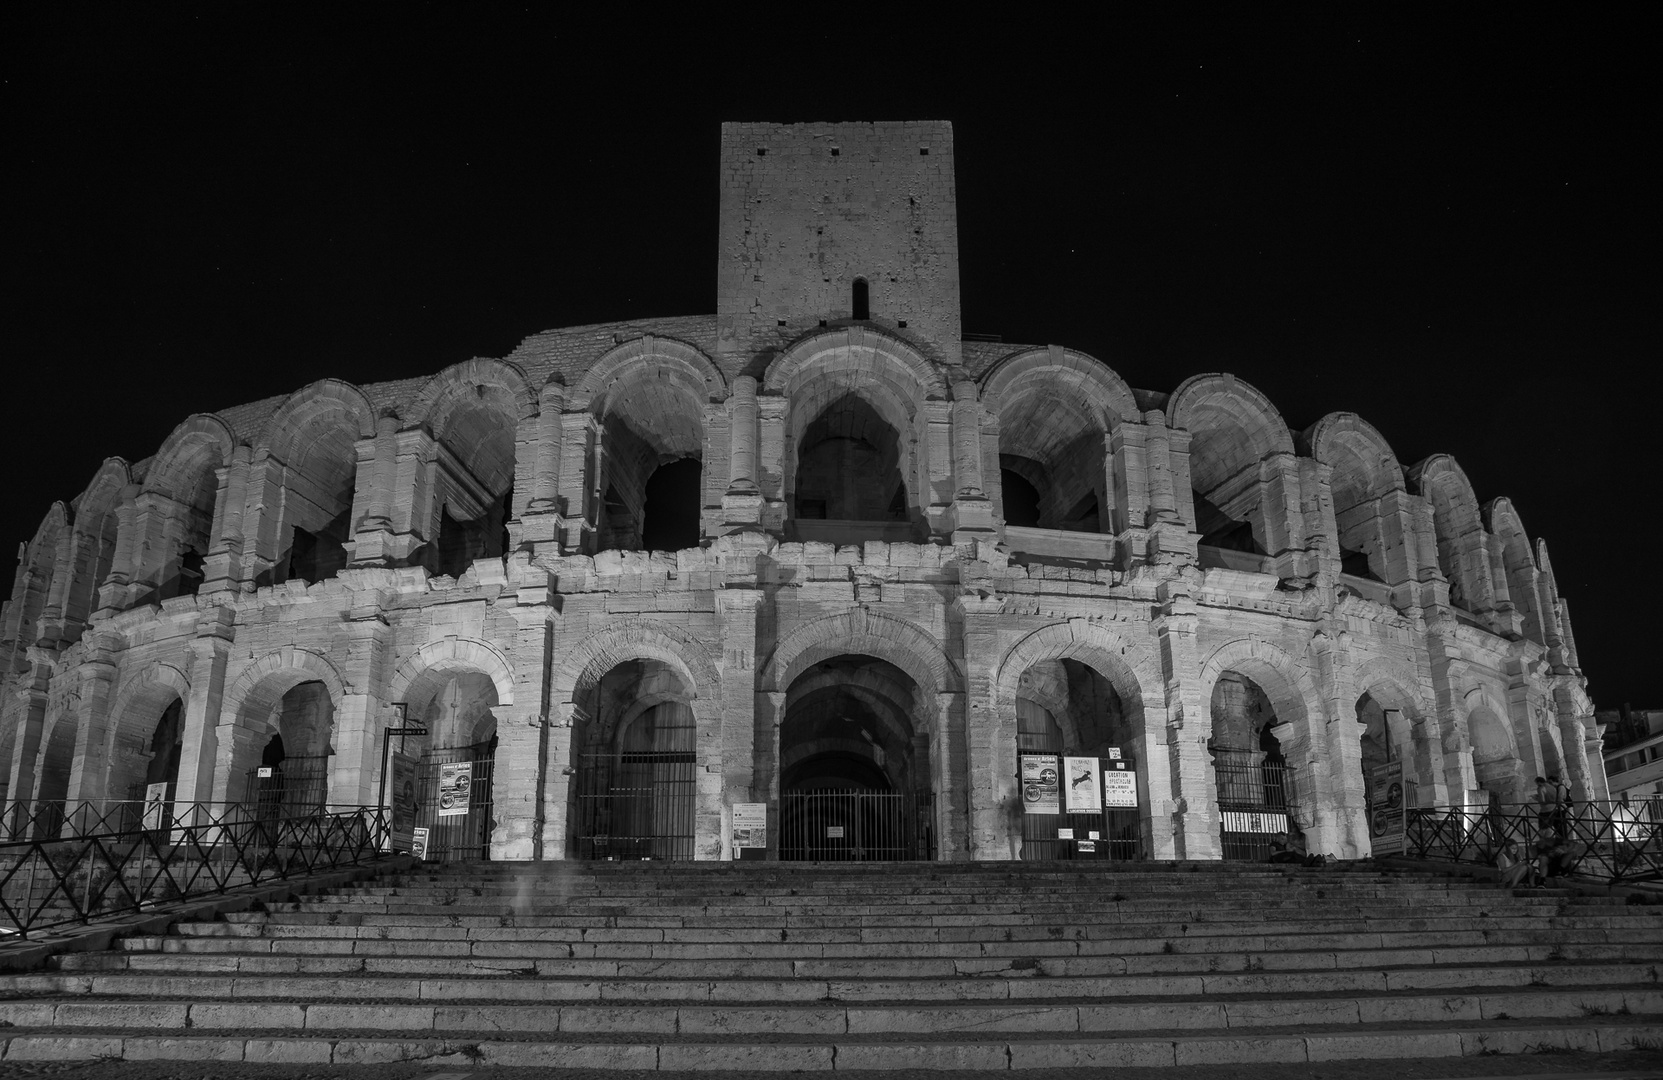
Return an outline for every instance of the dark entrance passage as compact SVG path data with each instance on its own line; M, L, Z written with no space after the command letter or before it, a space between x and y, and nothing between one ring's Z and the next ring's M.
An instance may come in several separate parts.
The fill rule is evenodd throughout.
M911 717L922 714L923 703L915 682L896 666L869 656L849 654L825 660L800 676L789 689L780 734L781 776L779 858L785 860L877 861L932 859L935 850L928 736L916 728Z
M1223 859L1237 861L1265 861L1272 853L1271 839L1287 832L1290 812L1290 778L1279 742L1272 730L1278 720L1267 697L1256 683L1234 672L1225 672L1215 685L1212 700L1213 737L1209 743L1217 786Z
M415 827L429 829L426 860L443 862L467 859L488 859L493 819L492 782L496 742L494 737L487 742L471 746L438 748L427 750L416 769L418 798ZM468 763L468 775L466 813L443 813L456 807L443 807L440 795L442 766L452 763Z

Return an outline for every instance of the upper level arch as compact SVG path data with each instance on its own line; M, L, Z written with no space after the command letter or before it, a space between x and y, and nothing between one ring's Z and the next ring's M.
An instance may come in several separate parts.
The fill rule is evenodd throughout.
M1313 458L1330 468L1330 484L1343 572L1387 582L1409 576L1407 566L1387 566L1387 540L1382 528L1383 498L1406 489L1402 469L1394 452L1379 431L1355 413L1335 411L1305 431L1304 440Z
M313 582L331 577L346 565L346 545L352 534L351 512L354 500L358 460L357 443L375 433L375 413L366 395L354 385L327 378L296 392L270 417L255 447L256 460L269 456L282 464L284 492L274 531L275 551L261 553L271 560L270 581L294 578Z
M1502 571L1505 575L1508 597L1521 618L1523 635L1534 641L1545 644L1539 590L1539 574L1531 544L1519 516L1509 498L1503 496L1492 500L1484 508L1490 531L1500 544Z
M26 650L40 640L42 617L46 609L59 556L60 542L67 536L70 514L67 506L60 501L53 503L24 550L25 556L19 565L10 599L4 608L4 623L0 630L0 672L12 672L21 668Z
M488 676L495 688L498 705L509 706L514 703L514 682L512 668L506 656L493 643L473 638L448 637L442 640L425 644L399 666L388 686L387 700L394 702L415 702L431 696L451 677L460 672L475 672Z
M766 392L788 396L795 404L799 390L810 381L830 375L853 374L855 382L864 377L878 376L890 380L914 401L947 398L947 385L942 371L904 340L874 325L829 328L805 336L783 351L768 365L762 387Z
M962 676L934 638L910 622L859 608L852 611L813 620L796 628L778 643L762 668L759 686L766 691L785 691L808 669L820 662L845 654L868 655L888 662L910 677L926 695L962 691Z
M1420 461L1408 471L1407 480L1410 488L1431 504L1439 567L1449 584L1451 604L1476 614L1489 614L1495 609L1495 601L1486 535L1474 489L1460 465L1449 454L1437 454Z
M162 599L195 592L202 582L203 563L214 542L213 528L217 510L220 470L229 464L236 445L235 434L222 416L201 413L192 415L174 429L152 462L136 507L133 542L122 547L129 577L139 587L128 603L152 594Z
M706 707L715 700L720 684L718 672L703 644L684 628L672 623L643 619L635 619L611 625L608 629L588 637L570 651L555 669L550 682L551 698L556 706L569 712L580 704L579 698L598 684L602 677L620 664L634 659L659 661L671 668L686 684L691 699L703 699Z
M1013 354L1000 362L983 377L983 404L998 418L1001 510L1010 525L1093 532L1113 531L1109 515L1116 502L1113 477L1107 469L1105 437L1122 423L1140 418L1131 390L1112 370L1086 354L1053 346Z
M113 569L119 534L119 509L133 480L131 466L118 456L104 460L86 491L75 500L73 518L65 538L60 538L58 559L48 596L43 636L66 643L76 641L94 610L98 590Z
M1209 373L1188 378L1174 393L1167 406L1167 425L1190 432L1188 466L1193 497L1195 529L1204 545L1247 550L1262 555L1275 553L1260 477L1260 463L1276 454L1294 454L1293 438L1279 413L1261 391L1227 373Z

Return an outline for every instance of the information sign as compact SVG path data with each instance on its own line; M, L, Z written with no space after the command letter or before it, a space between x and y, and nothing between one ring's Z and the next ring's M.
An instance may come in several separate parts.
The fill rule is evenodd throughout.
M1405 836L1405 788L1402 775L1403 769L1401 760L1393 760L1375 768L1370 796L1369 825L1371 846L1374 854L1397 853L1403 851Z
M843 839L845 835L844 825L826 826L826 837L829 839Z
M767 845L767 803L739 803L732 806L732 845L737 859L740 849L765 849Z
M1104 805L1109 808L1136 808L1138 804L1137 779L1135 771L1124 767L1127 763L1123 761L1112 761L1111 764L1119 767L1106 770L1103 775Z
M425 860L429 838L429 827L418 827L413 830L411 849L411 854L418 860Z
M395 851L410 850L418 811L418 800L416 779L418 762L414 756L396 752L391 755L388 792L391 841Z
M148 830L159 830L165 827L167 795L167 782L147 785L143 810L143 829Z
M1059 814L1061 809L1059 798L1059 760L1056 754L1025 754L1020 757L1021 778L1024 814Z

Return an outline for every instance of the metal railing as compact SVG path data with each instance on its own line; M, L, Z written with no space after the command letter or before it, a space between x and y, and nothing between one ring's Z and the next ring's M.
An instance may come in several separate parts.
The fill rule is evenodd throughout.
M1410 809L1407 813L1404 854L1416 857L1493 866L1498 853L1508 841L1516 843L1520 859L1554 859L1557 872L1613 884L1663 881L1663 802L1647 801L1630 804L1619 802L1583 802L1559 809L1534 804Z
M199 826L262 815L292 817L330 811L329 806L308 806L299 809L261 803L254 800L231 802L154 802L143 800L100 799L79 801L45 800L0 803L0 842L61 839L122 832ZM352 810L354 806L335 806L334 811Z
M929 793L916 794L843 790L781 793L779 857L782 861L854 861L933 860L934 854L933 831L930 824L933 799Z
M53 928L136 912L164 903L215 896L239 888L371 862L389 854L387 824L381 807L362 807L289 816L261 813L258 807L193 804L185 814L171 814L163 825L0 842L0 935L26 936Z

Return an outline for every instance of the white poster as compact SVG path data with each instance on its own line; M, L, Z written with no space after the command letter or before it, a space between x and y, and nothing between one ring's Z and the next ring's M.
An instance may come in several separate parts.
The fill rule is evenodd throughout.
M1101 813L1102 807L1099 760L1094 757L1065 757L1064 762L1064 798L1067 813Z
M165 823L167 796L167 782L147 785L143 810L143 829L148 830L159 830L166 827Z
M438 817L462 816L469 812L472 762L441 763L440 769Z
M1023 754L1020 758L1022 792L1024 814L1056 814L1060 813L1059 790L1059 764L1057 755L1047 754Z
M1405 787L1402 776L1403 768L1401 760L1393 760L1374 769L1369 810L1369 825L1371 846L1374 854L1400 853L1405 847Z
M393 850L409 850L419 809L417 786L418 761L414 756L394 751L390 758L390 780L388 794L390 804L389 825Z
M1103 772L1104 806L1110 808L1136 808L1138 804L1137 780L1135 771L1124 768L1111 768ZM1112 765L1125 766L1125 761L1111 761Z
M767 803L737 803L732 806L732 845L737 859L738 849L765 849L767 845Z
M429 839L429 827L415 827L413 831L411 847L411 854L418 860L425 860Z

